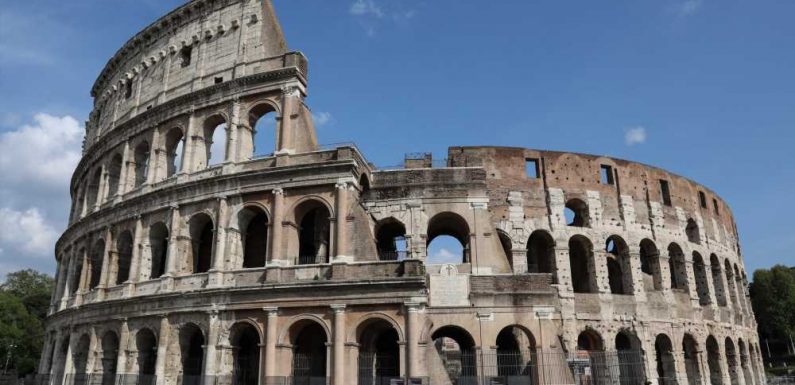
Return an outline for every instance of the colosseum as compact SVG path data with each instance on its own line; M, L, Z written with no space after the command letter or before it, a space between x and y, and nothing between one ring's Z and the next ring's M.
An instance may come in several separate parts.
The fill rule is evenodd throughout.
M56 244L57 278L39 371L42 384L331 385L595 384L758 385L766 383L735 222L729 207L713 190L656 167L602 156L507 147L450 147L444 163L427 154L408 154L400 167L376 168L354 144L319 146L307 104L308 61L302 53L289 50L270 0L193 0L162 17L129 40L108 62L91 89L95 105L87 123L83 156L71 179L71 223ZM428 250L440 238L457 245L442 262Z

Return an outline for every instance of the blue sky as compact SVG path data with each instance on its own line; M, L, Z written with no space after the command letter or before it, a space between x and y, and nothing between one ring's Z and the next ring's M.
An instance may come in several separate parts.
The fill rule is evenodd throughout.
M777 264L795 265L795 181L795 99L794 2L758 0L628 0L606 1L532 0L471 1L467 0L274 0L291 49L303 51L310 60L310 106L322 122L317 132L321 143L355 141L370 160L379 165L399 164L405 152L431 151L442 159L449 145L493 144L605 154L656 165L696 180L712 188L728 201L736 216L748 271ZM172 0L0 0L0 275L27 266L53 272L52 246L65 225L68 209L68 180L79 154L84 122L91 108L90 86L109 57L134 33L183 2Z

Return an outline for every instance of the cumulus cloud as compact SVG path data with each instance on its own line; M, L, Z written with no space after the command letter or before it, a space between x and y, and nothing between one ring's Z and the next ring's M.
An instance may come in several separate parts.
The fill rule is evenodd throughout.
M637 126L639 127L635 127L627 129L625 133L625 142L627 146L632 146L638 144L644 144L647 138L647 133L645 128L641 126Z
M333 121L333 116L328 112L316 112L318 113L313 113L313 120L316 127L321 127L330 123Z
M50 257L52 253L55 241L57 240L58 232L42 215L37 208L31 208L24 211L19 211L7 208L0 208L0 227L4 230L0 232L0 242L3 246L1 249L5 255L5 249L22 251L25 254L34 257Z

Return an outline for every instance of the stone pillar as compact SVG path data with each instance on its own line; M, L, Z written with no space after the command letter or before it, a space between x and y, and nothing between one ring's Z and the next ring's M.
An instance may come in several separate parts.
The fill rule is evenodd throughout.
M46 332L45 337L44 344L41 351L41 355L39 364L37 374L42 375L47 375L50 371L51 361L54 345L56 340L55 333Z
M100 207L104 200L104 193L105 183L106 171L104 165L100 169L100 175L99 182L97 187L97 191L96 198L94 203L94 207L91 208L91 212L97 211Z
M71 289L75 266L74 265L75 259L79 258L76 251L71 251L67 261L64 268L65 274L63 277L63 286L59 300L60 302L58 305L58 310L65 308L66 304L71 293Z
M123 148L122 159L122 166L119 179L117 190L114 194L115 197L119 197L123 195L130 190L130 186L128 182L130 172L129 171L131 161L130 160L130 150L129 141L125 141Z
M171 326L167 316L162 316L160 323L160 327L158 341L157 354L155 368L156 383L161 384L165 384L166 363L168 350L169 338L171 330Z
M179 250L178 245L180 230L180 223L181 217L179 207L180 206L174 205L171 207L169 236L168 247L166 259L167 259L165 277L174 277L177 273L177 259L179 258L178 251Z
M282 115L279 136L280 139L275 154L292 154L295 150L293 140L293 118L298 115L295 113L297 100L300 95L300 91L297 87L291 86L287 86L282 89Z
M69 331L70 335L69 341L65 357L63 359L63 365L61 374L62 376L61 380L65 382L66 374L71 374L75 373L75 367L73 359L73 349L78 342L79 334L73 330Z
M193 164L195 140L195 117L192 110L188 120L188 126L186 130L183 146L183 157L181 166L181 170L177 171L180 173L188 173L193 172L195 168Z
M160 142L160 129L154 129L153 132L152 141L150 145L149 155L149 159L147 161L147 173L144 184L154 184L157 180L157 170L160 163L158 158L160 153L159 148L161 147Z
M283 211L284 201L284 192L280 187L272 191L273 198L272 209L271 232L270 253L269 264L282 265L285 261L286 256L285 256L282 249L282 232L283 234L282 224L284 215Z
M209 272L209 286L221 286L223 283L223 272L226 268L225 260L226 250L226 230L229 222L228 213L228 202L226 197L219 197L218 202L216 215L215 244L213 254L212 266Z
M346 182L336 183L336 202L335 241L336 251L334 259L334 262L346 262L351 258L348 254L347 241L347 235L348 197L348 186Z
M240 105L239 101L233 101L231 107L231 117L228 126L228 136L227 141L228 143L226 157L226 162L236 162L240 161L239 156L239 145Z
M128 281L131 285L140 281L140 268L142 253L142 238L144 230L143 229L142 217L139 214L136 218L133 239L133 246L132 257ZM131 295L134 293L128 293Z
M111 267L112 250L114 250L113 243L112 227L106 227L104 236L105 242L103 253L101 273L99 283L97 289L97 300L100 300L104 298L104 291L109 285L111 277L110 271Z
M269 384L275 376L276 370L276 360L277 330L278 308L274 307L264 307L263 309L266 313L266 326L264 346L264 369L263 371L265 379L264 384Z
M628 257L631 271L633 286L633 294L637 297L643 297L645 302L645 290L643 278L643 274L641 268L641 259L639 249L633 248L630 252Z
M333 338L333 355L332 385L345 385L345 373L344 368L345 362L345 329L346 315L345 313L346 305L342 304L333 304L331 307L333 314Z
M421 310L421 304L412 302L405 304L405 323L406 345L406 377L420 377L419 364L421 358L419 351L419 313Z
M123 319L120 329L119 340L119 348L117 358L117 366L116 370L117 376L116 383L119 385L124 385L124 377L118 375L124 374L128 374L127 367L127 362L129 351L129 328L127 320Z
M215 380L217 360L216 356L219 327L219 311L214 309L208 312L209 317L207 339L204 351L205 355L203 365L204 380L203 385L214 385Z

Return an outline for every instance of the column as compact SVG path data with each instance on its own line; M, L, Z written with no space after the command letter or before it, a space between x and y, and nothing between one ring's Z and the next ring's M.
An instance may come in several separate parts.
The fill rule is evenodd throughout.
M124 384L124 377L119 375L128 374L127 367L129 337L129 329L127 319L122 319L122 323L120 328L119 343L119 348L117 358L117 366L116 370L117 376L117 384L122 385Z
M346 262L351 257L348 255L347 242L347 236L348 196L348 186L346 182L336 183L336 219L335 240L336 250L335 257L333 262Z
M226 250L226 231L228 224L228 202L226 197L220 197L218 200L216 215L215 237L214 241L212 265L209 271L208 282L208 286L215 287L223 285L223 272L226 268L225 260Z
M203 370L204 376L203 385L214 385L216 372L216 355L218 338L219 318L219 311L214 309L208 312L209 317L207 339L205 347L204 366Z
M133 249L128 282L132 284L136 283L140 281L140 269L142 249L142 245L143 227L142 218L139 214L136 218L133 239Z
M102 261L102 266L99 285L98 286L99 293L97 299L102 299L102 293L107 287L111 286L111 280L114 279L111 269L115 264L116 255L113 241L112 229L110 226L105 229L105 242Z
M65 272L62 278L63 282L63 286L59 300L60 302L58 309L59 310L64 308L69 297L72 284L73 276L74 275L73 270L75 269L74 262L77 257L77 252L71 251L69 256L63 256L69 260L61 265L66 265L64 268Z
M405 323L406 345L406 377L419 377L419 361L420 357L418 344L419 342L419 314L421 307L420 303L405 303Z
M165 383L165 366L171 326L167 316L162 316L160 323L160 327L158 341L157 354L155 368L156 383Z
M129 170L131 166L130 163L130 154L129 141L125 141L123 148L122 161L122 166L119 179L117 190L113 196L117 197L121 196L130 190L130 185L128 181L130 173Z
M94 207L91 208L91 212L97 211L101 205L104 201L104 192L106 176L106 171L104 165L100 169L100 175L99 182L97 188L97 193L96 198L94 203Z
M294 86L287 86L282 89L282 116L279 136L280 140L276 150L276 154L290 154L294 152L293 133L293 126L292 122L295 115L296 98L300 95L300 90Z
M333 304L331 307L333 314L333 354L332 352L333 358L332 385L345 385L345 374L344 369L345 361L344 357L345 353L345 327L346 315L345 313L346 305L342 304Z
M40 360L38 368L37 374L44 375L49 374L51 364L50 360L52 356L52 349L54 348L55 340L55 333L47 332L45 334L44 346L42 347Z
M177 171L180 173L189 173L194 171L193 162L193 157L194 149L193 149L195 142L194 138L195 122L195 118L192 110L190 116L188 120L188 126L186 130L185 135L183 147L183 157L181 166L181 170Z
M282 235L283 231L282 226L283 219L284 193L283 189L277 188L272 191L273 198L272 207L271 233L270 248L270 256L269 260L270 264L281 265L284 261L285 256L283 255L282 244Z
M274 307L264 307L263 309L266 313L266 324L264 354L264 369L263 371L265 379L264 384L269 384L275 375L276 367L276 356L277 332L278 308Z
M146 185L155 183L157 180L157 170L160 163L158 160L160 152L160 129L154 129L153 132L152 141L150 145L149 159L147 159L147 173L144 184Z
M177 274L178 245L180 229L180 221L181 217L178 204L171 207L170 220L169 237L167 254L166 258L167 260L165 277L173 277Z
M230 120L228 123L228 135L227 142L228 142L226 158L226 162L237 162L239 161L238 157L239 151L238 129L240 120L240 103L237 101L232 101Z

